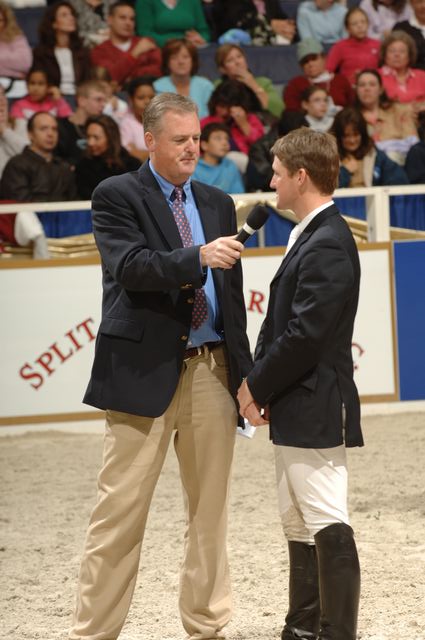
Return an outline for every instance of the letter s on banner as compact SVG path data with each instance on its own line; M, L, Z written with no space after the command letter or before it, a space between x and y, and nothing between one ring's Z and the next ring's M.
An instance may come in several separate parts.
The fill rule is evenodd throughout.
M44 381L42 375L33 371L32 367L28 362L19 370L19 375L25 380L29 380L34 379L38 381L38 383L30 382L30 384L34 389L38 390L42 385ZM28 372L25 370L29 370Z

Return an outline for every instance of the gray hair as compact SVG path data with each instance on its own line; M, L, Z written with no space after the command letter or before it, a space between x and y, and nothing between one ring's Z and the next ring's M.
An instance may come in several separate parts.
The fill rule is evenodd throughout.
M161 130L162 119L166 113L171 112L183 114L193 113L198 114L198 108L195 102L189 98L170 92L165 92L155 96L150 102L143 113L143 126L145 132L149 131L155 135Z
M380 50L379 63L381 66L386 64L385 60L387 52L389 46L395 42L403 42L407 47L409 59L409 66L414 68L417 58L417 46L413 37L406 32L401 30L396 30L389 33L382 41Z

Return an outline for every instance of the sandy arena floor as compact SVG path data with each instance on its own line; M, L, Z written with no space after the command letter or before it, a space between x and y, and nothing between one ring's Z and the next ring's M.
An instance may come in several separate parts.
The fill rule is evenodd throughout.
M37 432L25 435L0 437L0 536L0 636L8 640L65 640L73 603L80 555L88 519L96 494L95 481L101 458L102 437L97 435ZM359 634L360 640L425 640L425 413L374 416L363 419L366 448L349 450L350 486L350 506L362 568L362 592ZM277 513L272 452L264 429L252 440L237 438L230 518L229 548L234 588L235 612L227 634L228 640L279 640L287 602L287 556ZM182 551L183 519L180 485L174 453L171 449L153 501L134 601L120 640L183 640L184 636L177 610L178 569Z

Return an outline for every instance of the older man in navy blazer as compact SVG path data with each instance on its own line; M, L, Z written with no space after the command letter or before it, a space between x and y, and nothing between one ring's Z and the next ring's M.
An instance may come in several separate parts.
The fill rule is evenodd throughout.
M332 194L337 185L339 164L336 142L332 136L305 128L296 130L277 141L271 151L275 154L271 187L276 188L279 208L293 210L299 221L292 233L283 261L271 283L269 304L256 349L255 364L239 392L241 411L254 425L265 424L268 419L275 453L280 512L284 532L288 540L290 564L289 608L281 640L355 640L360 582L358 557L347 510L347 473L345 448L363 444L358 393L354 382L351 343L359 293L360 269L357 249L350 230L332 200Z
M190 180L199 155L200 127L195 103L177 94L162 94L154 98L144 113L145 140L151 158L138 171L104 181L93 193L93 228L102 260L103 280L103 308L91 378L84 402L106 410L106 429L103 466L99 476L99 498L91 518L81 566L76 607L70 640L116 640L125 621L135 585L142 541L151 498L173 433L183 488L187 527L180 583L180 609L183 625L190 640L217 639L231 615L231 593L226 548L227 500L237 418L236 391L252 365L247 336L240 261L243 245L235 239L236 227L234 206L231 198L219 190Z

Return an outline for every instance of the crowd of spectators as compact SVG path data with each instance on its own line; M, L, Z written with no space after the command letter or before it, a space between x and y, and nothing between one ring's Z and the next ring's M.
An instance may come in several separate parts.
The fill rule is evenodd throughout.
M300 0L295 18L286 15L279 0L79 0L49 1L39 24L38 44L31 50L9 4L0 0L0 201L58 201L70 199L90 199L94 187L106 177L138 168L147 157L143 126L143 111L156 92L172 92L191 97L198 105L202 128L201 157L194 177L232 193L269 189L271 174L270 148L278 136L302 125L336 135L341 161L340 186L348 187L425 182L425 0L363 0L353 6L337 0ZM300 72L283 85L275 85L270 78L251 72L244 45L295 47ZM199 74L199 50L215 42L216 77L212 81Z

